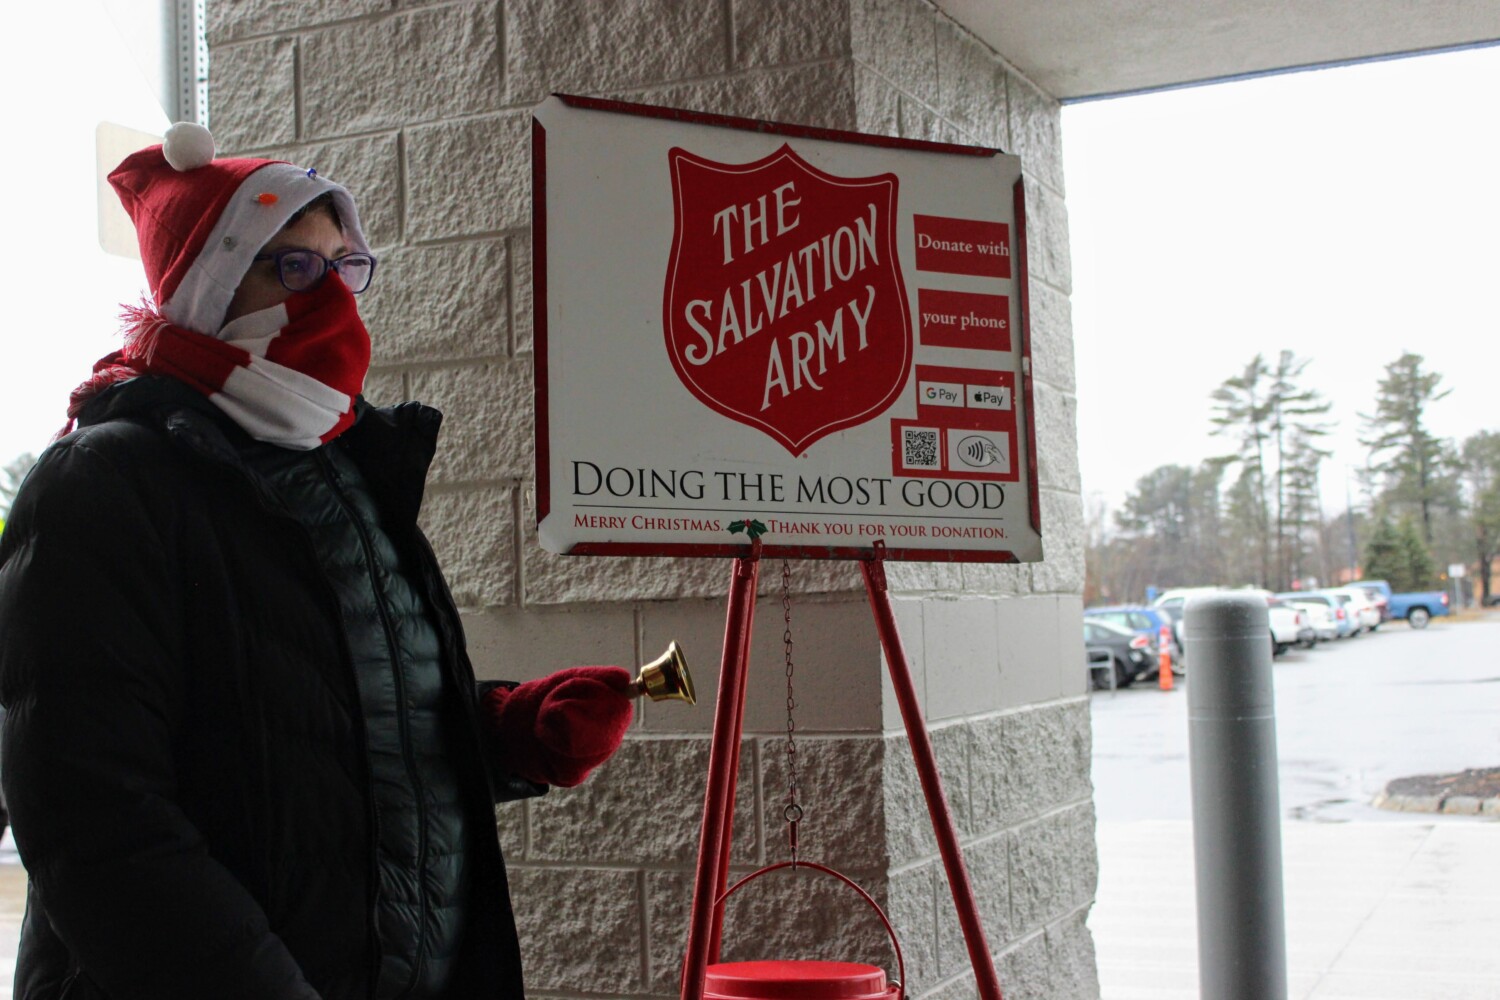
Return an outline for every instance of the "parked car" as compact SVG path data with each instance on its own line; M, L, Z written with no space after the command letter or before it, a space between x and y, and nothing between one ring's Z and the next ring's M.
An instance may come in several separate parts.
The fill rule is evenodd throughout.
M1446 591L1428 592L1398 593L1392 595L1390 599L1390 608L1393 617L1406 619L1410 627L1420 629L1425 628L1432 617L1448 616L1450 597Z
M1171 588L1159 594L1151 603L1151 607L1165 612L1172 619L1174 636L1178 647L1185 656L1186 647L1183 622L1185 605L1188 599L1196 595L1216 593L1223 588L1214 586Z
M1339 637L1339 633L1333 609L1328 602L1308 600L1301 595L1295 595L1289 598L1285 595L1279 595L1304 613L1316 637L1316 641L1332 641Z
M1381 622L1389 621L1393 616L1390 611L1389 600L1393 592L1388 582L1384 580L1360 580L1348 585L1364 590L1375 604L1381 615Z
M1332 588L1330 592L1348 594L1351 599L1350 603L1356 615L1361 630L1372 632L1379 628L1382 620L1379 610L1365 589L1355 586L1348 586L1337 588Z
M1082 624L1084 642L1092 665L1094 649L1109 649L1114 673L1116 687L1128 687L1139 677L1158 668L1157 644L1154 640L1126 628L1102 621L1085 619Z
M1268 592L1262 592L1267 600L1273 657L1282 655L1293 646L1306 644L1307 640L1312 634L1312 630L1304 614L1290 603L1280 600Z
M1351 612L1345 609L1348 602L1347 594L1343 601L1330 594L1320 591L1303 591L1283 593L1276 596L1294 603L1326 607L1334 630L1333 638L1345 638L1357 633L1357 625Z
M1136 605L1116 605L1086 608L1083 613L1086 619L1108 622L1146 636L1158 645L1164 628L1169 639L1169 651L1173 659L1174 666L1180 665L1183 653L1179 635L1173 619L1165 609Z

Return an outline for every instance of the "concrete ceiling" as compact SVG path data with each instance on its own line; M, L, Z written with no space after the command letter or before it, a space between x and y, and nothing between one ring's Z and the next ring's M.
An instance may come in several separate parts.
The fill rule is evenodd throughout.
M1111 96L1251 75L1500 42L1500 3L1495 0L935 0L936 5L983 40L1050 94L1065 101Z

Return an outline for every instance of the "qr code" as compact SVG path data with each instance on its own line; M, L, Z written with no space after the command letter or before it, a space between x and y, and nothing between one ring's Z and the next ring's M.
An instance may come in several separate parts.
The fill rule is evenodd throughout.
M901 431L903 435L903 467L910 468L935 469L939 467L939 435L937 429L905 428Z

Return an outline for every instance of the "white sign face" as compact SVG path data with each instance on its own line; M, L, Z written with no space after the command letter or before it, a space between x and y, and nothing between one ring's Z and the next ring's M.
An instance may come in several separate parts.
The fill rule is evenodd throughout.
M759 535L765 554L805 558L854 558L883 541L888 558L1030 562L1042 558L1027 323L1024 210L1019 159L994 151L747 121L577 97L551 97L534 112L533 159L539 535L545 549L574 554L743 555L749 536Z

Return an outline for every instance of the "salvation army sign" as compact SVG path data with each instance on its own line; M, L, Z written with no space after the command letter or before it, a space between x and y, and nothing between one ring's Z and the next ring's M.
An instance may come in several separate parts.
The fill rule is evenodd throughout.
M911 374L912 333L909 310L896 252L894 224L899 179L893 174L862 178L837 177L815 168L785 144L768 156L748 164L718 163L677 147L668 152L674 199L674 235L664 298L664 328L669 356L683 384L705 405L732 420L761 429L795 456L832 431L859 424L888 408Z
M1024 562L1042 558L1027 326L1024 213L1019 161L997 151L771 124L586 98L552 97L535 111L533 248L537 414L537 515L540 540L549 551L577 554L743 555L749 521L764 527L764 552L807 558L850 558L883 541L889 558Z

